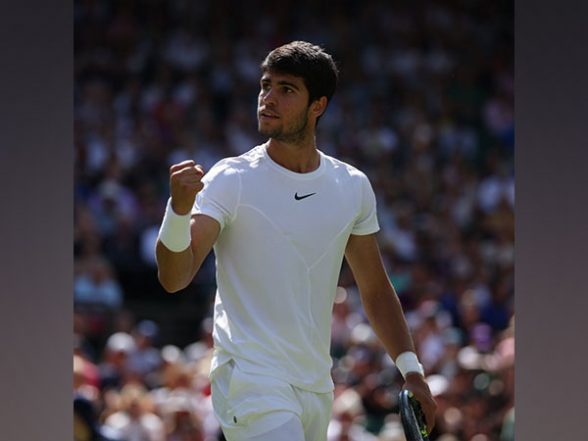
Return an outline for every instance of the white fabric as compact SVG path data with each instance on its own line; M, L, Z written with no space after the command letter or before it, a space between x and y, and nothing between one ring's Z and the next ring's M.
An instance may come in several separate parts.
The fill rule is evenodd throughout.
M402 375L404 379L409 372L415 372L424 375L424 371L423 367L418 360L417 356L414 352L408 351L399 354L395 361L395 363Z
M330 375L331 361L329 353L332 306L345 248L350 234L364 235L376 232L379 228L376 215L376 203L373 191L366 176L353 167L321 153L319 168L311 173L298 174L281 167L268 156L265 145L261 145L238 157L221 160L203 177L204 189L198 194L193 212L210 216L221 224L221 232L215 245L218 289L214 309L214 340L216 348L211 370L230 359L237 359L244 371L278 377L299 388L317 392L331 392L333 385Z
M170 250L177 253L185 250L189 247L191 242L190 221L191 216L189 214L183 215L179 215L175 213L171 205L171 198L169 198L166 207L164 216L159 233L159 240Z
M296 416L292 416L287 422L273 430L251 438L247 438L247 441L274 441L279 440L298 441L315 440L313 439L319 440L319 438L305 438L303 429L301 423ZM233 440L236 441L241 441L243 438ZM228 441L234 441L229 439Z
M316 393L299 389L278 378L261 375L245 373L235 361L231 360L219 366L212 374L212 401L215 414L228 441L259 441L284 439L290 441L317 441L326 440L327 430L331 416L333 393Z

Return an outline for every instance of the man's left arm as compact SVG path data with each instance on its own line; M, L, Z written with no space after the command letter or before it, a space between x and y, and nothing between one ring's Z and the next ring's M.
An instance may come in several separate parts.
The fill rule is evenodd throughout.
M372 327L388 353L397 362L399 354L415 353L413 341L408 328L400 302L384 268L375 234L357 235L352 234L346 246L345 257L352 271L359 290L364 309ZM432 396L423 375L409 368L404 374L405 382L404 387L412 392L420 403L424 412L429 432L433 429L435 421L436 404Z

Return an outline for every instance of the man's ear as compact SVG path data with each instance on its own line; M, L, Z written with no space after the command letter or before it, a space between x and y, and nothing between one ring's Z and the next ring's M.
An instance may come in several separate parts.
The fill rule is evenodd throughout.
M324 96L314 101L311 105L311 110L313 114L316 118L320 117L324 112L326 109L328 103L328 99Z

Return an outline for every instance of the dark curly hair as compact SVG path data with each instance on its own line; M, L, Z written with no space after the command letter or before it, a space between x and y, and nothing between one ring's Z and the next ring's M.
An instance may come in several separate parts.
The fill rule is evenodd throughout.
M262 73L269 72L276 72L298 76L302 78L309 92L309 104L325 96L329 102L336 89L339 73L338 69L331 55L327 53L319 46L303 41L294 41L277 48L271 51L262 62L261 67Z

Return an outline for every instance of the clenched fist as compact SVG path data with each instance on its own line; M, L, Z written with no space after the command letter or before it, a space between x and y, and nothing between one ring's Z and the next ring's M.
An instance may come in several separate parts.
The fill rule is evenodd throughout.
M203 187L201 180L204 175L204 169L192 160L187 160L180 163L170 166L170 183L171 205L174 212L179 215L184 215L190 213L194 204L195 198L197 194Z

